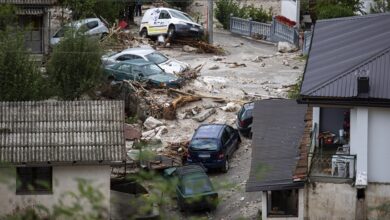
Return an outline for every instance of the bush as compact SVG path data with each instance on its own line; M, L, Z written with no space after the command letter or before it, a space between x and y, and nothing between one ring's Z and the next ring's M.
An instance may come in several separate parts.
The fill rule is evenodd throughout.
M72 100L80 98L82 94L87 92L94 88L100 83L102 76L100 58L102 54L99 43L94 39L89 38L85 36L77 36L73 37L74 33L68 33L66 37L60 41L60 42L54 49L52 56L47 65L50 82L54 85L56 85L55 90L58 96L65 100Z
M178 8L183 11L186 11L189 6L193 3L193 0L165 0L165 2L169 4L169 5L173 7Z
M246 19L250 18L254 21L260 22L264 22L271 21L272 19L272 8L270 8L268 12L261 6L260 8L257 8L252 5L244 7L243 7L240 9L241 13L240 12L242 18L246 18Z
M229 29L230 25L230 17L232 14L235 18L236 17L247 19L251 18L254 21L260 22L264 22L271 21L272 19L272 8L270 8L268 12L264 9L262 7L258 8L254 7L253 5L242 7L234 0L218 0L216 3L215 15L218 21L222 24L224 29Z
M230 25L230 17L231 15L240 17L242 16L237 16L241 13L240 8L238 3L237 3L233 0L218 0L216 3L215 16L220 23L222 24L224 29L229 29Z
M46 89L47 87L44 79L36 64L31 60L30 53L26 50L24 42L24 32L18 32L13 29L13 30L0 31L0 101L16 101L39 100L47 98L48 94Z
M97 15L102 17L110 23L114 23L117 19L121 19L125 14L125 12L127 4L124 0L122 0L117 1L97 1L93 7L93 12Z
M355 14L353 9L348 7L346 7L340 4L320 4L322 5L318 5L316 9L318 19L327 19L334 18L345 17L354 16Z

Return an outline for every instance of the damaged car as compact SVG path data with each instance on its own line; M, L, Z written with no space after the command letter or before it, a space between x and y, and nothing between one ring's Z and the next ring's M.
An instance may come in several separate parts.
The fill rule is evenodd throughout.
M120 52L103 55L101 59L103 65L109 65L123 61L129 60L140 59L146 60L156 64L160 67L166 72L172 74L179 73L189 69L189 65L187 63L181 62L173 58L169 58L163 54L151 48L130 48Z
M154 87L168 87L179 88L183 85L183 80L172 74L167 73L157 65L151 62L140 59L136 59L134 60L124 61L104 67L104 74L106 79L110 81L135 80L135 81L146 82L150 85Z
M202 25L198 24L188 14L181 11L169 8L153 8L146 11L141 21L140 30L140 36L144 37L164 35L170 38L181 36L190 37L199 37L203 36L204 32Z

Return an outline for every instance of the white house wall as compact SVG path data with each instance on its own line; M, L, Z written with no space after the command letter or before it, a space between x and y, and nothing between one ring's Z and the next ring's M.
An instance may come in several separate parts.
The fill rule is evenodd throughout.
M10 168L0 168L0 179L0 193L1 197L0 202L0 215L9 213L13 211L17 208L22 208L35 205L40 204L50 209L52 206L60 200L63 200L67 205L71 201L69 197L65 197L63 193L70 192L78 193L78 184L77 179L81 179L89 181L93 187L101 192L105 196L101 204L107 208L109 212L110 190L110 176L111 170L109 165L105 165L103 166L59 166L53 167L53 193L49 195L16 195L16 180L15 176L4 175L6 170L10 171Z
M297 1L289 0L282 0L281 3L281 15L282 15L293 21L297 22L298 17L297 15L298 11L297 6Z
M384 108L369 108L368 138L368 181L371 182L390 183L390 171L389 173L390 162L389 158L390 152L390 109Z

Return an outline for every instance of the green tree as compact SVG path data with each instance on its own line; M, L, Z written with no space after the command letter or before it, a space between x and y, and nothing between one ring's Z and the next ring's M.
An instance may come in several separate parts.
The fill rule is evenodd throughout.
M189 6L193 3L193 0L165 0L165 2L167 2L170 6L179 8L181 10L186 11Z
M7 26L11 26L16 23L16 10L14 6L7 4L3 4L5 5L0 5L0 30L5 30Z
M215 16L220 23L222 24L224 29L229 29L230 25L230 17L231 15L236 16L240 13L240 8L239 4L236 1L232 0L219 0L216 2L215 15Z
M43 77L36 64L31 59L30 53L26 50L24 42L24 33L13 29L6 28L6 30L0 31L0 101L14 101L37 100L45 99L48 95L47 90L47 86Z
M73 19L77 20L89 16L93 15L93 8L97 1L98 0L60 0L59 2L61 6L66 7L72 10L73 13L72 14Z
M95 14L102 17L106 20L111 23L115 22L116 19L120 19L127 13L125 13L128 7L128 1L124 0L110 1L105 0L107 1L97 1L94 5L92 9Z
M48 63L47 68L49 79L52 85L55 85L55 90L58 96L65 100L72 100L80 98L81 95L89 91L99 84L102 76L101 69L101 63L100 58L102 54L102 51L98 42L94 39L89 38L85 36L72 33L67 33L65 38L61 40L59 44L54 49L51 57Z
M380 13L389 12L390 10L390 0L374 0L374 4L371 4L371 7L370 12L373 13Z

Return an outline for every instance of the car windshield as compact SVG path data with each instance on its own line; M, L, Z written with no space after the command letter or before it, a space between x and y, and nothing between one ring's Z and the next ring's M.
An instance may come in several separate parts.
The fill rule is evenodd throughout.
M150 64L142 66L142 71L145 76L150 76L158 74L162 74L164 73L162 69L160 67L155 64Z
M175 11L170 11L171 15L176 18L192 22L194 22L190 16L185 14L186 13L183 13Z
M155 52L147 55L146 54L146 58L148 59L148 61L158 64L160 64L167 61L168 59L168 58L164 56L164 55L160 53Z
M214 191L208 178L208 177L202 174L191 174L183 177L182 184L183 194L188 195L190 195L202 193Z
M213 151L218 149L218 143L216 139L196 139L191 141L191 149L196 150L206 150Z

